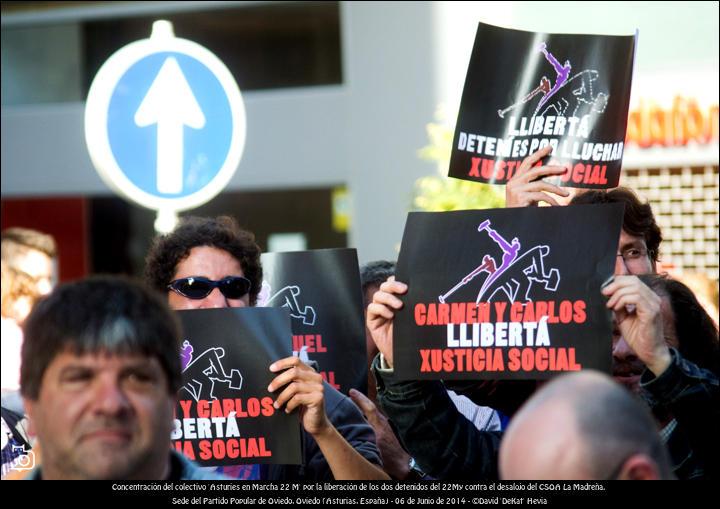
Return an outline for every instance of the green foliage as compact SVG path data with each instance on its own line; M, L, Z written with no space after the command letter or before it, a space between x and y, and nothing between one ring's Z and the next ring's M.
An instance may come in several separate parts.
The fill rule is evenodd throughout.
M450 211L455 210L497 208L504 206L504 191L502 187L478 183L447 177L454 129L443 120L443 114L437 114L438 123L431 123L427 125L429 144L419 151L419 157L424 160L437 162L438 175L419 178L415 184L415 195L413 203L416 210L427 211Z

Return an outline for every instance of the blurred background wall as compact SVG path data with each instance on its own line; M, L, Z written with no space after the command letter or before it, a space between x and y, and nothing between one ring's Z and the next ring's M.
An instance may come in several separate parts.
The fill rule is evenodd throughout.
M171 19L177 36L193 40L214 52L230 69L243 92L248 118L246 148L237 173L223 193L192 214L230 213L256 233L263 250L280 250L356 246L361 261L396 257L407 211L412 208L416 179L437 172L435 165L420 158L417 151L428 144L427 123L440 121L452 130L478 21L533 31L621 34L639 33L628 140L621 183L635 188L654 205L667 239L661 259L678 270L699 270L718 280L718 2L161 2L2 2L2 226L29 226L53 233L59 239L61 280L71 279L95 272L140 273L153 230L154 213L116 198L94 171L85 146L83 130L84 97L98 68L112 53L129 42L148 37L154 19ZM443 120L436 117L438 107L445 112Z

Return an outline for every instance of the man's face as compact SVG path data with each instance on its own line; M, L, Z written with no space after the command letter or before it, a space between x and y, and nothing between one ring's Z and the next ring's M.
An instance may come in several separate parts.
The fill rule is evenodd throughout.
M614 318L613 320L613 333L612 360L613 378L634 393L638 393L640 389L639 384L642 373L645 368L644 364L637 356L622 336ZM674 315L668 298L662 296L661 301L661 311L663 323L663 330L664 338L668 346L677 348L679 345L674 323Z
M173 280L189 277L204 277L217 282L227 276L244 276L240 262L227 251L213 247L205 246L201 246L190 249L189 255L177 265ZM171 308L176 310L208 308L237 307L249 307L249 293L239 299L228 299L221 293L219 288L215 288L203 299L191 299L168 289L168 302Z
M655 265L650 256L644 238L631 235L623 229L621 232L614 274L619 275L641 275L655 272ZM621 336L617 323L613 322L613 347L612 354L613 376L616 381L624 385L633 392L639 392L639 380L645 366L637 357L627 343Z
M77 355L66 350L55 357L43 375L38 400L25 399L25 406L30 418L30 425L37 435L42 448L43 478L74 479L160 479L168 473L170 440L176 397L170 393L165 373L157 359L136 354L111 355L104 353Z
M655 265L649 253L644 238L631 235L622 229L618 249L614 274L617 275L639 275L653 273L655 272Z
M615 318L613 318L612 371L613 377L616 381L635 393L639 392L639 384L640 378L645 367L644 363L639 359L624 339L621 334Z

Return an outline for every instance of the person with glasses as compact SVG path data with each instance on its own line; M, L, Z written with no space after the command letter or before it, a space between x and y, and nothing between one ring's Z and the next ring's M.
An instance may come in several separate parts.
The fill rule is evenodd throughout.
M658 434L654 420L647 407L618 385L609 377L599 372L584 371L559 376L538 390L520 409L510 424L501 442L499 456L500 478L511 480L641 480L674 479L667 451Z
M27 276L33 280L38 295L48 295L57 282L57 249L55 240L51 235L27 228L13 227L2 231L2 260L10 268Z
M655 219L651 206L647 203L642 203L634 192L630 188L619 187L608 191L600 190L586 191L575 196L571 201L570 205L613 203L621 203L625 205L623 224L619 241L614 274L618 276L647 274L656 273L662 235L660 228Z
M375 302L369 306L367 322L376 343L384 356L372 364L383 390L380 395L381 404L398 427L405 444L419 463L436 461L433 465L422 464L428 473L438 478L449 477L494 478L497 474L495 459L499 437L490 433L482 433L467 427L444 395L440 384L431 382L401 384L392 377L392 324L395 311L402 307L401 297L407 290L407 285L398 281L387 281L375 295ZM703 376L696 376L704 363L696 364L702 356L687 359L682 347L673 349L668 377L681 371L682 376L672 376L673 384L662 383L667 377L643 374L652 371L635 351L618 326L621 320L614 313L615 333L612 345L613 377L617 382L627 386L627 380L636 388L642 375L662 382L651 385L643 394L663 428L663 439L669 448L676 475L682 479L718 476L715 461L708 461L703 449L717 441L695 438L708 437L708 433L691 431L702 427L698 420L715 425L719 422L716 413L709 412L704 404L692 404L692 394L706 394L700 401L716 398L718 384L705 369ZM649 204L641 202L632 190L620 187L609 191L588 191L575 195L570 204L624 203L625 209L616 258L614 286L605 287L604 295L610 299L615 291L640 293L641 287L637 277L651 277L656 272L662 234ZM507 206L531 206L543 201L557 206L564 200L551 196L570 198L570 191L537 179L562 173L563 167L538 165L539 160L551 152L547 147L535 153L526 160L506 188ZM414 448L421 441L408 439L408 435L418 436L417 427L425 424L438 431L435 446L429 446ZM674 391L679 386L689 389L681 394L691 396L677 405ZM661 415L671 400L675 410L670 421ZM653 320L643 320L638 330L651 330L655 325ZM481 405L486 401L481 391L475 391L471 397ZM400 394L413 394L413 402L403 399ZM689 305L694 311L687 313L697 317L697 306ZM413 430L403 428L402 423L412 423ZM443 434L442 429L456 430L452 435ZM694 415L690 426L686 426L688 415ZM651 386L654 395L648 395ZM430 451L426 456L422 451Z
M619 187L608 191L602 190L592 190L578 193L568 202L572 205L614 203L622 203L625 207L614 272L617 283L627 286L637 285L637 281L630 277L656 273L662 234L654 216L651 206L647 203L642 203L630 188ZM543 181L543 178L561 174L564 170L562 166L538 165L541 159L550 154L551 148L546 147L527 157L506 187L506 207L535 206L541 201L553 205L559 205L563 198L569 198L570 194L568 190ZM628 379L637 380L645 367L628 343L620 334L615 334L613 344L613 374L617 381L626 385ZM630 390L637 390L634 383ZM615 330L619 329L615 319Z
M279 465L253 466L251 470L239 467L225 467L222 472L233 477L256 478L267 480L299 479L306 480L339 479L389 479L383 470L373 431L353 402L323 381L322 376L295 356L276 360L269 369L278 375L268 387L269 392L278 392L275 407L289 412L298 409L303 428L304 452L304 465L300 467ZM215 218L185 217L172 233L156 239L147 256L145 276L149 285L165 295L171 308L176 310L205 308L248 307L256 304L262 283L261 253L252 233L240 228L235 220L227 216Z
M613 321L612 371L614 380L643 397L652 409L657 421L663 426L662 436L669 449L676 476L681 479L713 478L719 475L716 433L707 431L708 424L720 426L717 410L713 413L712 408L720 408L718 401L718 370L712 367L718 364L717 328L689 289L677 281L656 275L662 234L649 204L641 202L632 190L620 187L609 191L588 191L574 197L571 204L624 203L625 209L613 283L602 289L609 306L614 306ZM629 305L628 312L612 298L623 295ZM695 345L704 345L702 356L695 353ZM658 335L658 321L663 323L664 337ZM655 347L649 351L645 346L655 337ZM712 443L717 453L713 456L706 453ZM639 342L632 334L646 338L648 342ZM707 399L714 400L713 404L701 403ZM640 306L626 299L638 300ZM656 365L658 356L662 361L659 365L661 369ZM678 401L677 394L684 395Z
M57 277L57 246L52 236L29 228L13 227L2 231L2 393L2 405L17 413L24 414L22 401L19 395L20 354L23 341L22 325L38 298L49 293L55 284Z

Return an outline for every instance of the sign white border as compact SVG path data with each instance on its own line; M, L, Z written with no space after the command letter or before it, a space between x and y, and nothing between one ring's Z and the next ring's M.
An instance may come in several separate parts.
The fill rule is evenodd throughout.
M89 90L85 111L85 137L90 157L101 178L109 187L128 199L150 209L179 211L193 208L205 203L222 191L234 174L241 160L246 136L246 115L241 93L232 75L225 65L210 51L194 42L173 36L171 26L166 22L156 22L153 26L153 34L150 38L137 41L125 46L112 55L102 66L95 77ZM192 57L206 66L217 78L226 94L230 106L233 129L229 151L221 168L212 180L203 188L189 195L177 198L156 196L148 193L134 184L120 167L112 154L107 127L108 111L113 92L119 81L129 68L145 57L160 52L177 52Z

